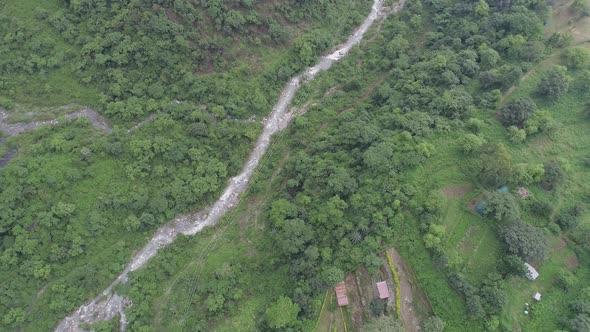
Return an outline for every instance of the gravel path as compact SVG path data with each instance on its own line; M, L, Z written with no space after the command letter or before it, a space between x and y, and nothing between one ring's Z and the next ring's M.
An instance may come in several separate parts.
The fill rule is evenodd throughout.
M329 69L333 64L346 56L355 45L359 43L374 21L392 11L397 12L402 8L404 0L387 10L383 5L383 0L374 0L371 12L359 28L341 45L332 53L321 58L317 64L291 79L285 87L278 101L264 124L264 128L241 172L230 180L219 200L209 207L195 214L181 216L161 227L150 240L133 258L116 280L95 299L84 305L60 322L55 331L68 332L80 331L80 323L92 323L103 320L111 320L119 314L123 331L127 323L124 313L125 306L131 305L130 299L112 293L112 288L119 284L127 282L129 273L143 267L147 261L156 255L159 249L173 242L179 234L194 235L206 227L216 224L225 213L233 208L238 204L240 196L247 188L250 179L270 144L271 136L287 127L294 114L287 112L298 89L303 83L313 80L319 72Z
M58 119L44 121L22 122L9 124L7 121L9 114L0 108L0 130L9 136L14 136L24 132L31 131L43 126L47 126L59 124L60 120ZM112 128L107 123L105 119L92 109L87 108L82 110L67 114L62 117L68 120L72 120L80 118L87 118L90 124L97 129L110 133L112 132Z

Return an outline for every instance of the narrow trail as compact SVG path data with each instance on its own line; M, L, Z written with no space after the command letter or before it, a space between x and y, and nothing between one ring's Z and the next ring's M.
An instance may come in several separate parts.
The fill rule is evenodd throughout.
M364 21L345 42L336 48L331 54L322 57L316 65L308 68L301 74L294 77L288 82L264 125L263 131L259 137L254 148L240 173L231 179L220 198L210 207L196 213L180 216L158 229L150 240L132 259L120 275L96 298L84 305L60 322L55 330L60 332L81 331L80 324L112 319L119 315L120 319L121 330L125 330L127 323L124 311L125 307L132 304L129 299L113 293L113 288L119 284L127 282L129 273L144 267L148 260L155 256L159 249L173 242L180 233L189 236L195 235L206 227L216 224L223 216L227 212L232 209L238 204L241 194L245 192L255 170L269 146L272 135L286 128L295 114L288 111L295 95L301 85L315 79L317 74L328 69L336 62L344 58L354 46L362 40L364 35L378 18L384 17L391 12L397 12L403 8L405 0L401 0L390 8L385 8L382 0L374 0L371 12Z
M34 130L42 126L48 126L60 124L59 118L45 121L22 122L16 123L8 123L9 114L1 109L0 110L0 130L9 136L15 136L22 133ZM64 115L63 118L67 120L72 120L80 118L87 118L90 124L97 129L111 134L112 129L108 124L105 119L92 109L86 108L85 109Z

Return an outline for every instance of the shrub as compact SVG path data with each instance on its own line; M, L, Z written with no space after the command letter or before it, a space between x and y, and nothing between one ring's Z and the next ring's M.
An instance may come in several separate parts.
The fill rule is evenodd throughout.
M574 43L574 39L573 35L569 32L554 32L548 39L548 43L553 47L560 48L564 48L569 46Z
M445 328L446 324L443 320L436 316L431 316L424 321L422 325L422 331L427 332L443 332Z
M575 228L579 224L578 217L582 212L580 207L573 207L560 212L556 218L555 222L564 230L567 230Z
M530 205L530 210L535 214L539 216L547 217L551 215L553 208L551 204L545 201L539 200L533 200Z
M576 83L579 90L584 93L590 93L590 70L583 70L580 74Z
M465 154L469 154L478 151L485 141L481 137L474 134L468 133L463 136L460 140L460 145L461 149Z
M555 235L559 235L561 233L561 229L560 226L555 223L549 223L547 226L547 228L551 233Z
M384 314L385 310L385 304L383 300L382 299L374 298L369 305L369 310L372 316L374 317L378 317Z
M565 61L567 66L571 68L584 68L590 65L590 51L584 48L569 48L564 54Z
M485 125L483 121L479 119L475 118L470 118L470 119L466 121L465 125L467 129L476 134L479 133L484 126Z
M562 269L558 274L558 276L556 280L555 280L557 285L565 290L569 290L570 288L576 284L577 280L576 276L570 271L568 270Z
M527 121L524 128L528 136L537 133L548 132L555 128L556 124L553 118L549 114L548 112L544 111L539 111L532 115Z
M587 2L588 1L582 0L575 0L572 5L571 7L575 12L579 13L580 17L586 17L590 16L590 7Z
M7 98L4 97L0 97L0 108L4 108L8 110L10 110L14 108L15 107L15 103L11 100Z
M519 128L515 126L511 126L507 128L508 133L508 137L511 142L516 143L520 143L525 141L526 139L526 133L524 129L519 129Z
M392 272L394 280L395 285L396 307L396 313L398 317L398 319L401 318L401 299L400 286L399 277L393 263L390 253L386 250L386 254L389 266Z

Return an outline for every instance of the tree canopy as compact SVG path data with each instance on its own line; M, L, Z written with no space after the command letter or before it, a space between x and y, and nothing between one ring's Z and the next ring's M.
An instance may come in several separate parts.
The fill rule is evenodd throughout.
M536 227L521 221L515 221L499 227L499 234L507 246L509 252L518 256L527 261L543 260L546 253L547 243L542 230Z
M507 103L501 108L500 113L500 119L503 124L507 127L511 126L515 126L521 128L525 125L526 121L537 111L537 105L531 98L527 97L521 97Z

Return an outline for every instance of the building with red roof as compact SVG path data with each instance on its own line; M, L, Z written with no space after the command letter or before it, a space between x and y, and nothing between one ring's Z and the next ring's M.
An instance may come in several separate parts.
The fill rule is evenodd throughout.
M379 294L379 298L382 299L386 299L390 297L390 294L387 285L385 281L381 281L383 282L379 282L375 285L377 285L377 289Z
M348 298L346 294L346 287L344 281L341 281L336 285L335 290L337 303L339 307L346 306L349 304Z

